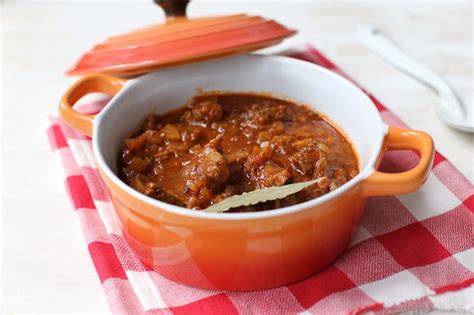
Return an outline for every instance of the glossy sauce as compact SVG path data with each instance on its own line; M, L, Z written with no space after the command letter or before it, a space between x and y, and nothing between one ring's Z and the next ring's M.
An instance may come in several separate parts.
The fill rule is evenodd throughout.
M161 115L149 114L140 131L135 137L126 140L119 158L120 177L134 189L159 200L193 209L203 209L230 196L265 187L276 186L323 177L328 179L283 199L231 210L237 212L268 210L299 203L322 195L341 186L359 173L357 158L351 145L338 130L317 113L302 105L264 95L241 93L213 93L195 96L182 108Z

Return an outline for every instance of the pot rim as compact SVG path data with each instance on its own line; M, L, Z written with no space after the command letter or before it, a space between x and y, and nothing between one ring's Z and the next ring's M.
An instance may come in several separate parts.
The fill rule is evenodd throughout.
M347 88L352 90L360 95L373 106L370 110L375 111L379 121L373 123L379 123L381 127L381 131L375 142L376 144L365 166L355 177L337 189L319 197L291 206L275 209L255 212L235 213L210 213L202 211L194 210L170 204L145 195L135 190L120 179L110 168L102 155L97 135L92 137L93 151L99 168L114 184L133 198L137 199L153 207L173 214L200 219L205 219L229 221L250 220L276 217L292 214L313 208L335 199L359 184L375 172L375 166L381 153L384 139L388 131L389 127L382 119L373 102L362 90L349 80L334 72L315 64L283 56L267 55L249 54L228 59L249 58L276 59L280 62L286 63L290 66L297 64L308 68L308 71L320 71L334 78ZM100 113L95 116L93 130L93 135L98 134L107 112L113 109L114 101L126 90L137 84L140 84L140 77L128 81L118 94L113 97L109 103ZM344 132L344 126L340 126ZM151 217L156 213L150 213ZM352 143L356 150L358 148Z

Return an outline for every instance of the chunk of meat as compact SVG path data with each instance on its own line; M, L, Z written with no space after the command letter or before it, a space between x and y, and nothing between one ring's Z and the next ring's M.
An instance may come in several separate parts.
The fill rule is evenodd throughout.
M327 177L328 176L327 173L328 163L325 157L321 157L316 163L313 172L313 178Z
M283 185L290 177L288 170L280 166L271 160L273 153L272 147L268 144L262 147L256 147L252 155L250 155L244 165L246 176L248 179L250 188L252 189Z
M244 165L247 172L249 173L254 169L262 165L267 161L269 160L273 153L271 146L267 145L266 146L260 147L256 147L254 148L254 152L248 157Z
M276 121L272 123L269 129L270 133L274 134L272 135L277 135L283 133L284 131L284 126L282 122L280 121Z
M164 142L164 138L162 137L158 131L152 130L150 129L146 131L140 136L143 136L145 140L146 144L161 144Z
M130 171L132 171L136 173L139 173L144 171L150 166L150 162L146 159L138 157L133 157L127 167Z
M320 151L317 141L309 138L297 141L292 146L298 151L290 157L290 164L292 168L293 173L297 173L301 175L307 175L311 176L316 166L317 162L320 158L324 156ZM323 167L320 164L319 168Z
M248 175L249 177L250 183L253 189L258 189L267 187L278 186L282 186L289 178L289 172L285 168L281 167L272 161L268 161L262 165L256 168L251 170Z
M254 126L261 126L276 121L283 120L286 115L286 106L281 104L280 105L268 104L254 104L251 108L250 114L250 118Z
M205 147L203 151L198 155L198 159L200 163L200 167L204 174L207 179L215 183L222 183L226 182L229 176L229 171L227 167L225 159L222 154L211 148Z
M184 171L184 176L187 178L185 186L185 191L189 191L193 195L186 201L186 206L193 208L202 208L209 205L212 195L209 191L215 186L224 183L229 179L230 172L226 162L224 156L211 146L207 145L194 156Z
M226 155L225 156L226 162L229 164L235 163L237 164L241 164L245 163L245 162L249 156L249 152L246 150L239 150Z
M125 145L126 149L124 151L125 155L123 156L128 163L133 157L134 152L142 150L145 155L154 155L158 148L157 144L158 145L163 143L163 139L156 130L147 130L139 136L134 138L128 139L125 140Z
M194 143L195 142L202 136L203 132L203 128L198 126L191 126L191 127L187 129L182 132L181 137L181 141L184 142Z
M290 154L290 152L294 151L293 146L292 146L295 140L296 139L292 136L284 135L278 135L273 137L270 141L270 143L275 150L276 153L280 155L286 155Z
M172 124L168 124L164 126L161 131L162 136L168 141L179 141L181 138L180 132L176 126Z
M183 116L183 121L187 122L210 123L217 122L221 119L223 115L223 111L221 105L217 101L212 99L207 99L209 100L204 100L196 102L192 102L189 106L189 110L186 111Z
M205 148L213 149L213 150L217 151L222 152L222 148L223 134L218 134L206 144Z
M134 138L126 139L125 142L126 148L132 152L140 149L144 146L145 142L145 138L141 135L139 136Z
M258 133L256 141L258 145L262 143L270 140L272 136L271 132L267 131L263 131Z
M315 166L313 157L319 158L318 157L320 156L315 152L297 152L290 157L290 165L292 166L293 170L302 175L304 175L311 174Z

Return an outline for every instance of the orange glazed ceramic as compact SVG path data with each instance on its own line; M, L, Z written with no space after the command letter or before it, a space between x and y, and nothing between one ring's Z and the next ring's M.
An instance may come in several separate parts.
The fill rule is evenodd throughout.
M285 57L245 55L237 57L160 70L129 81L103 75L92 75L82 78L65 93L60 104L60 115L68 124L93 138L93 147L100 173L107 187L129 244L146 264L167 278L196 287L237 291L257 290L281 286L307 277L330 264L346 249L361 218L368 197L409 193L420 187L426 179L432 164L434 151L432 139L424 132L388 127L381 119L371 100L349 81L319 66ZM248 213L209 213L182 208L150 198L130 188L117 177L117 157L124 139L130 136L141 124L145 116L152 111L158 113L178 107L195 94L198 87L205 90L244 91L267 92L303 103L328 116L349 138L359 155L361 173L338 189L318 198L293 206L267 211ZM401 149L416 150L421 154L419 164L411 170L395 174L382 173L376 170L384 151ZM81 96L97 91L115 95L103 111L94 117L75 112L72 107Z
M173 66L246 53L274 45L297 32L289 29L273 20L269 20L259 16L251 16L244 14L189 19L185 16L188 0L158 0L154 1L163 8L167 17L166 23L151 26L121 35L112 37L94 47L90 51L83 55L73 68L67 71L67 75L82 75L94 72L106 73L114 76L136 75L149 72L160 68Z

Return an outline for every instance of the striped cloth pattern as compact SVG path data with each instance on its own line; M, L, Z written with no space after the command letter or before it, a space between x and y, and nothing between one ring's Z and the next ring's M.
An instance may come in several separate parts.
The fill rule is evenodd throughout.
M350 314L370 311L387 314L416 309L474 310L474 271L473 229L474 215L474 186L453 165L437 152L432 172L426 183L418 192L403 196L374 198L370 199L358 233L348 249L333 265L303 281L279 288L255 292L233 292L211 291L188 287L168 280L144 265L127 245L123 237L120 224L98 172L92 152L90 139L76 132L55 117L50 117L47 132L51 147L63 173L63 179L72 204L78 216L90 254L112 313L201 314ZM418 157L414 152L389 152L384 157L381 170L389 172L404 170L416 164ZM318 64L345 76L339 68L312 46L290 56ZM376 105L383 119L392 126L407 127L372 95L365 91ZM84 112L97 112L105 105L106 101L82 106Z

